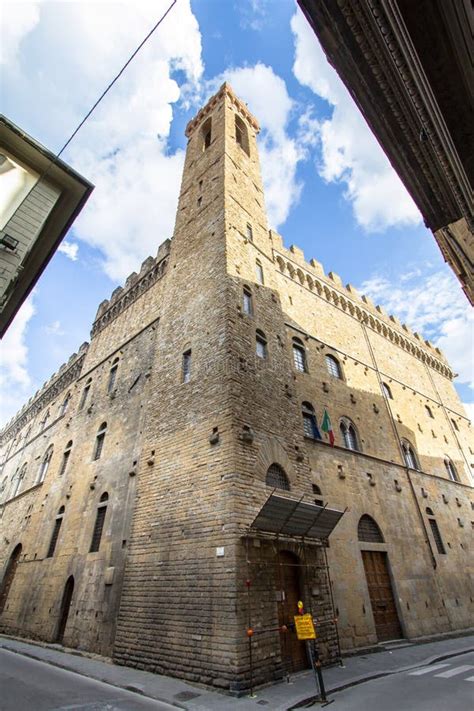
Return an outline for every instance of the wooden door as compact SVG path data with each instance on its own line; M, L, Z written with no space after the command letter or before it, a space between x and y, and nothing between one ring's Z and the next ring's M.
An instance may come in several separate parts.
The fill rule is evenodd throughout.
M395 603L388 567L387 553L378 551L362 551L362 555L377 635L379 641L402 638L402 632Z
M299 558L289 551L281 551L279 556L277 567L276 589L285 593L278 603L278 615L279 625L294 626L294 617L298 612L297 604L301 597L301 592L299 582ZM288 631L280 634L282 658L289 672L296 672L309 667L306 651L305 643L298 640L295 631L289 629Z
M61 604L60 615L56 636L55 641L58 642L62 642L63 640L66 627L71 604L74 587L74 580L73 576L70 576L67 581L64 590Z

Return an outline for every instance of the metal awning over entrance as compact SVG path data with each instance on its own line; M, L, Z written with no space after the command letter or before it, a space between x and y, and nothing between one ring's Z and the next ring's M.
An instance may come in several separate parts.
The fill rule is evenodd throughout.
M272 493L263 506L250 527L252 529L277 535L294 536L324 540L328 538L345 512L310 503L306 503L301 500L296 500Z

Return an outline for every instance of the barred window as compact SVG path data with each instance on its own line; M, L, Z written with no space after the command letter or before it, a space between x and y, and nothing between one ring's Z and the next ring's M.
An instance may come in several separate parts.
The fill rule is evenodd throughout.
M252 297L252 293L248 287L243 287L243 309L244 313L248 315L252 315L253 311Z
M419 468L418 458L416 452L414 448L408 440L403 439L401 443L405 462L405 465L410 468L418 470Z
M426 508L426 512L428 516L428 519L432 534L439 554L446 554L446 550L435 518L433 512L430 508Z
M107 423L103 422L100 427L96 436L95 446L93 454L93 460L98 460L101 456L107 429Z
M256 354L259 358L266 359L267 357L267 340L265 335L262 331L258 330L256 332Z
M65 473L70 455L73 443L72 440L68 442L64 451L60 469L58 475L61 476Z
M452 481L459 482L460 480L455 466L453 462L447 457L446 457L444 461L445 465L448 475Z
M290 490L290 486L288 478L283 468L277 463L273 463L267 471L266 478L266 485L273 488L277 488L289 491Z
M92 538L89 552L96 552L99 550L105 519L107 508L108 495L105 491L100 498L100 503L98 507L96 517Z
M304 436L315 439L321 439L317 426L316 418L314 409L310 402L302 402L302 412L303 422Z
M112 364L112 366L109 372L109 377L108 381L107 392L110 393L113 391L115 384L118 370L119 358L115 358Z
M329 374L335 378L342 379L342 370L339 361L332 355L329 354L325 357L327 369Z
M294 366L297 371L302 372L306 372L307 368L306 353L305 348L301 340L297 338L293 338L292 342Z
M392 393L390 387L384 382L382 382L382 389L384 394L387 399L393 399Z
M191 376L191 359L192 353L191 349L189 349L183 353L182 360L182 382L187 384L190 380Z
M86 382L84 389L83 389L79 405L79 410L82 410L87 400L89 392L91 388L92 378L89 378Z
M54 527L48 550L46 557L48 558L53 556L54 554L61 527L65 509L63 505L59 510L56 518Z
M53 445L50 445L46 451L39 468L37 483L42 483L46 476L50 463L53 453Z
M383 543L384 541L383 535L378 525L373 518L366 514L360 518L358 526L358 540L363 542L378 543Z
M264 283L264 274L262 265L260 261L256 259L256 279L258 283L263 285Z
M355 451L361 451L361 449L355 426L349 418L343 418L340 423L340 430L342 437L345 448Z

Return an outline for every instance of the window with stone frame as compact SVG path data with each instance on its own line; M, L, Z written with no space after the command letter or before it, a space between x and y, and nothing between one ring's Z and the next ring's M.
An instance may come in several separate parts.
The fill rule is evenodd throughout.
M235 136L237 144L243 149L248 156L250 156L249 140L247 127L241 117L235 114Z
M54 448L52 444L47 449L40 464L37 481L38 484L43 482L46 476L53 454Z
M63 456L60 468L58 475L61 476L65 473L71 452L72 448L73 442L71 439L67 444L63 453Z
M377 543L384 543L384 537L377 523L371 516L364 514L360 519L358 525L358 540L362 542Z
M290 487L289 481L285 471L279 464L273 463L267 470L265 482L268 487L277 488L289 491Z
M454 464L450 458L446 456L444 460L444 463L449 477L452 481L456 482L460 482L459 476L456 468Z
M265 334L260 330L256 330L256 354L259 358L263 359L267 359L267 340Z
M68 393L62 403L59 410L59 416L64 416L66 413L68 409L71 398L71 394L69 393Z
M93 456L93 461L100 459L103 449L106 434L107 430L107 423L103 422L100 427L97 433L94 447Z
M92 378L89 378L86 382L86 383L82 392L81 397L79 404L79 408L78 406L79 411L82 410L86 403L91 387L92 382Z
M191 364L192 352L190 348L183 353L182 360L182 383L188 383L191 378Z
M434 514L431 508L427 507L426 512L431 531L436 545L437 550L439 554L446 554L446 551L441 535L436 519L434 518Z
M50 541L46 557L47 558L53 557L56 547L62 523L65 510L64 506L61 506L56 517L52 535Z
M406 466L413 469L418 470L420 469L419 464L418 457L414 447L408 440L402 438L401 444L405 462Z
M249 287L244 286L243 291L243 312L248 315L252 315L253 313L252 293Z
M307 372L307 366L306 351L302 341L298 338L294 337L292 340L293 360L295 369L300 372Z
M315 411L311 403L307 402L302 402L302 410L303 426L304 436L313 439L321 439L321 437L317 425Z
M327 370L330 375L338 379L343 379L341 366L337 358L331 354L327 354L325 358Z
M247 239L251 242L253 242L253 229L250 223L247 223L246 226L246 235Z
M349 418L345 417L340 420L340 430L344 446L348 449L355 451L362 451L359 441L356 428L353 422Z
M97 509L96 517L89 552L95 552L99 551L102 535L106 515L108 498L107 492L104 492L101 497L99 505Z
M212 141L212 119L210 116L204 123L201 129L202 143L202 149L203 151L207 150L210 146Z
M120 358L116 357L113 362L111 368L109 372L109 376L107 388L107 391L109 394L113 392L115 385L119 364L119 359Z
M256 263L256 277L257 283L261 284L262 286L264 283L264 274L263 267L260 261L257 258Z

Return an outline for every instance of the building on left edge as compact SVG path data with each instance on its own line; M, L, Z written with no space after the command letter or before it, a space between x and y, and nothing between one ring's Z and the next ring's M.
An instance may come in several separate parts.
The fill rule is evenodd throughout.
M4 334L24 301L51 259L62 240L86 202L94 187L91 183L24 132L4 116L0 114L0 338Z

